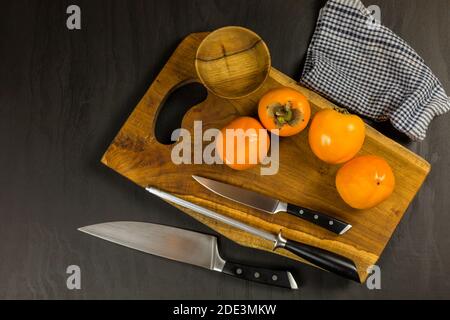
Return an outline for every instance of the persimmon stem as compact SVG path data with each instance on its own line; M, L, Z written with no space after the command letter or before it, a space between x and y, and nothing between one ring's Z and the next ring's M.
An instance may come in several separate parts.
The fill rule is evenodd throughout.
M286 124L292 126L296 124L300 120L301 116L298 110L292 108L292 103L293 102L289 101L283 105L279 103L275 103L268 106L267 108L270 115L274 120L275 123L279 128Z
M334 106L333 109L334 110L342 114L348 115L349 114L350 114L348 110L347 109L336 106Z

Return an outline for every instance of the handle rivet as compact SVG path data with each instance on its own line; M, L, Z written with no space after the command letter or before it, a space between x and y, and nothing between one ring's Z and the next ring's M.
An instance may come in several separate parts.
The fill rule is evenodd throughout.
M304 214L304 210L300 210L299 212L300 214Z
M260 276L261 275L257 272L255 272L254 275L255 278L259 278Z
M333 221L329 221L329 225L333 225L335 223Z
M241 268L237 268L236 270L236 274L240 275L241 273L242 275L242 269Z
M277 281L278 279L277 275L273 275L272 278L273 281Z
M314 215L314 219L317 220L319 218L318 215Z

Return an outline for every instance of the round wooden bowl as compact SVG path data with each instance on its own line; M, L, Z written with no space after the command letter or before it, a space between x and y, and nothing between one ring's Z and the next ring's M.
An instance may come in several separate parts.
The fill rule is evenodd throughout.
M208 90L218 96L229 99L235 99L244 97L254 92L260 88L267 78L269 74L271 66L271 60L268 48L262 39L254 32L245 28L241 27L230 26L219 29L209 34L202 42L198 48L195 61L195 65L198 77Z

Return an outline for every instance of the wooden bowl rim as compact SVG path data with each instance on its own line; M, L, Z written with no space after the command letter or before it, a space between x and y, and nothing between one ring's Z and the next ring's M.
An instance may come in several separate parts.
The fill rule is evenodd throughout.
M215 95L221 98L230 99L239 99L247 97L260 89L269 77L271 69L271 58L270 51L267 45L263 39L255 32L247 28L240 26L226 26L217 29L209 33L202 41L197 49L196 53L195 62L195 69L198 77L203 85L211 92ZM200 51L203 46L211 36L213 36L216 32L225 30L227 29L233 29L245 32L250 34L260 41L267 55L267 59L268 61L265 72L266 73L264 78L258 86L253 90L243 95L235 96L229 96L223 95L218 93L209 86L205 81L201 74L198 63L199 60L198 57Z

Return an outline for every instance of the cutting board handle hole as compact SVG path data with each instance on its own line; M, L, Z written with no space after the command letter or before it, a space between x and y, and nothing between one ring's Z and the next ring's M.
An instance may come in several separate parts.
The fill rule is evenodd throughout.
M172 91L160 107L155 125L155 137L158 142L165 145L170 145L174 143L171 139L172 132L181 127L182 121L185 114L194 106L199 104L207 98L207 90L202 84L194 82L196 83L189 83L181 86Z

